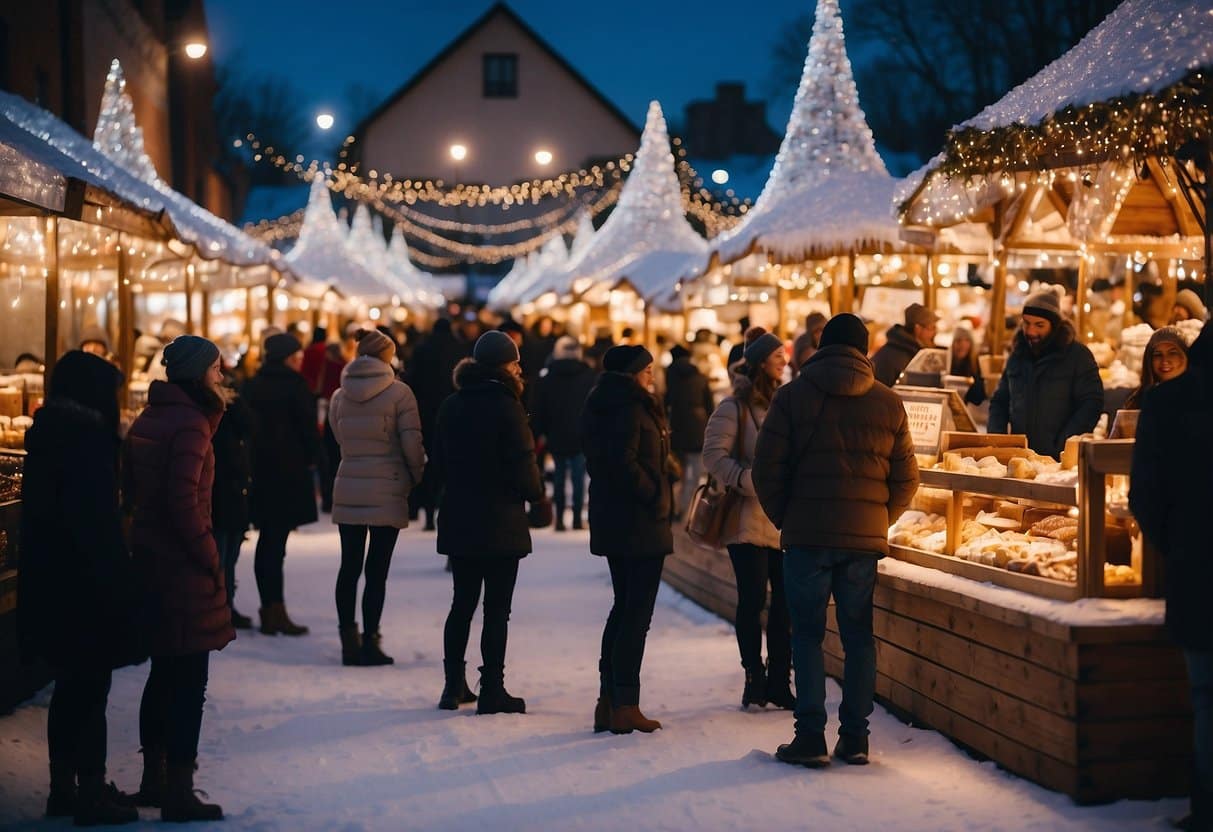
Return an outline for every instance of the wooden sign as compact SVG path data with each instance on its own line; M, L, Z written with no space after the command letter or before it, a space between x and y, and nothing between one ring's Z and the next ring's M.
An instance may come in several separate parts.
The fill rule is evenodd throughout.
M906 409L916 454L938 457L941 452L941 436L944 431L975 431L976 427L960 396L954 390L898 385L893 389L901 398Z

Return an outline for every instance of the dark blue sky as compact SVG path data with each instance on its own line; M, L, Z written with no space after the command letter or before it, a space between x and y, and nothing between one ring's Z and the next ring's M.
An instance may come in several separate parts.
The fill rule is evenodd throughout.
M511 0L511 7L637 124L642 124L649 99L659 98L671 120L680 121L684 105L691 100L711 97L717 80L745 80L750 97L767 99L772 65L770 51L782 27L799 15L813 13L814 0L696 0L671 4L649 0L614 0L602 4L563 0ZM339 118L333 133L353 129L352 114L343 110L343 100L350 84L361 84L385 98L493 4L491 0L342 0L206 0L214 56L219 62L239 54L244 65L291 78L312 110L329 107ZM769 122L778 133L784 130L792 92L768 103ZM850 3L843 0L844 25Z

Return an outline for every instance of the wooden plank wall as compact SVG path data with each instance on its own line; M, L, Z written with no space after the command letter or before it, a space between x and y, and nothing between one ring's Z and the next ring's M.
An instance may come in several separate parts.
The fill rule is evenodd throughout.
M960 745L1032 781L1067 794L1081 803L1187 794L1192 712L1181 652L1169 643L1162 628L1141 626L1085 628L1062 625L952 592L881 574L875 596L874 628L877 639L877 697L899 716L936 729ZM684 534L677 534L675 554L668 558L664 578L676 589L731 621L737 595L726 553L692 544ZM825 643L827 673L842 676L843 651L832 608Z

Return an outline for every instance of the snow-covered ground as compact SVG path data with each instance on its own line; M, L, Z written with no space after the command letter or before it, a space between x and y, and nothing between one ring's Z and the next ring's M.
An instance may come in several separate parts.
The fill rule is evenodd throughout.
M442 682L441 630L451 590L431 535L414 528L403 532L392 567L383 642L398 664L388 668L341 668L332 595L338 548L336 530L324 523L292 537L286 568L290 613L314 631L302 640L246 634L212 659L198 782L227 811L226 828L301 830L422 829L732 830L739 829L969 830L1161 829L1184 809L1184 801L1128 802L1086 808L965 755L938 733L907 727L878 708L872 726L873 765L812 771L783 765L771 757L776 746L792 737L789 712L740 712L741 671L730 626L663 587L647 650L641 705L666 728L654 735L594 735L591 730L600 628L611 601L605 562L588 555L585 533L537 534L537 552L523 562L514 606L506 685L527 700L527 715L477 717L473 707L454 713L435 709ZM0 829L55 828L40 819L46 792L45 724L49 690L0 720ZM116 673L109 708L110 777L127 789L136 787L140 770L136 714L147 665ZM246 545L237 607L256 613L250 545ZM469 653L470 682L476 681L478 623ZM839 689L830 683L830 709L836 714ZM144 826L158 821L158 812L144 811Z

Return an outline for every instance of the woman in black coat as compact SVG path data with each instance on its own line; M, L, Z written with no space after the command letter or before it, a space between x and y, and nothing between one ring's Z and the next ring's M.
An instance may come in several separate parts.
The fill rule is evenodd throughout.
M662 727L658 721L647 719L639 708L640 670L665 556L674 550L671 530L672 482L677 478L669 463L669 435L660 405L649 391L653 379L652 355L642 346L617 346L607 352L603 360L604 372L588 398L582 415L582 432L590 480L590 525L591 553L607 557L615 598L604 629L600 661L600 696L594 713L594 731L610 730L615 733L652 732Z
M18 632L24 660L45 659L54 671L55 685L49 708L48 729L51 787L46 816L74 816L78 823L126 823L139 819L132 800L105 783L107 729L105 712L113 668L142 662L147 656L137 632L140 606L131 560L123 536L118 494L119 424L118 393L123 375L104 359L75 350L61 357L52 375L47 403L38 411L26 438L21 529L21 584L18 599Z
M481 651L483 662L478 713L525 713L525 701L506 692L503 679L509 616L520 560L532 550L525 502L536 502L544 496L531 430L520 400L523 388L518 349L508 335L493 330L478 338L471 358L460 363L453 374L456 392L443 402L437 417L437 435L433 443L435 468L445 485L438 517L437 551L449 556L455 591L444 631L444 664L446 681L439 707L447 710L475 700L468 691L464 673L464 660L471 624L483 586L484 609Z
M255 574L261 602L260 631L265 634L305 635L309 629L291 621L284 604L284 564L288 534L299 526L315 522L318 516L312 467L317 459L320 441L315 401L300 371L303 353L301 343L290 334L275 334L266 340L264 362L257 374L245 384L240 392L252 415L252 522L260 529L255 552Z

